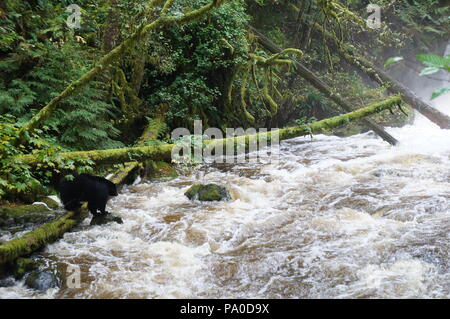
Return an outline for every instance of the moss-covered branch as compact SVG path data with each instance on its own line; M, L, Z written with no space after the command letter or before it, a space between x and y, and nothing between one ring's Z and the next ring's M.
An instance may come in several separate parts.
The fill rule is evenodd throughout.
M401 105L402 101L400 97L396 96L388 99L382 102L365 107L352 112L315 122L305 125L285 128L274 131L279 135L279 141L298 137L327 132L332 129L349 123L354 121L358 121L367 116ZM203 141L209 148L213 148L216 145L223 145L224 152L226 150L227 144L232 143L236 149L237 144L244 143L247 147L252 139L253 138L264 139L266 138L269 145L272 138L273 132L269 132L265 133L258 133L254 135L249 135L231 138Z
M212 2L196 10L193 10L180 17L161 15L155 20L149 24L140 26L137 31L121 44L112 50L98 61L95 66L78 79L70 84L66 89L53 99L44 107L25 125L21 128L18 141L23 142L26 135L30 132L41 126L43 122L51 116L59 103L71 96L77 92L105 70L109 65L120 57L124 53L127 48L131 48L140 40L149 35L152 31L164 26L187 23L200 18L213 9L221 5L228 0L213 0ZM171 6L172 0L167 0L164 7L164 12ZM159 5L161 1L156 0L151 2L151 10L155 6Z

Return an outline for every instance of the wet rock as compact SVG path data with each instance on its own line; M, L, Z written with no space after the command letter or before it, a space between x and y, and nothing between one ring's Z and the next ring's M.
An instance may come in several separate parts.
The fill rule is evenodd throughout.
M14 277L10 276L9 277L1 278L0 281L0 287L11 287L15 285L16 283Z
M57 271L50 269L46 269L44 270L35 270L29 274L25 281L25 285L30 288L41 291L45 291L50 288L61 288L62 281Z
M391 176L398 177L412 177L412 175L410 171L403 169L378 169L372 172L372 176L379 177Z
M195 184L184 194L191 200L210 201L214 201L229 200L231 197L229 193L225 187L219 185L213 184L201 185L203 184Z
M36 261L32 259L26 258L18 258L15 262L13 268L13 273L15 278L19 280L19 279L23 278L26 273L34 270L38 268L38 265Z
M100 214L93 216L93 217L90 223L91 226L96 225L103 225L111 222L115 222L119 224L123 224L123 219L118 216L114 214L110 213L106 213L108 214Z

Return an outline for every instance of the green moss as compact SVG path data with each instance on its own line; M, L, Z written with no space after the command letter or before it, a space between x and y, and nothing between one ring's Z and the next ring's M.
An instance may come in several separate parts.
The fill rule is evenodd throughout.
M49 208L44 205L40 204L31 204L33 205L4 206L0 207L0 216L5 215L12 216L10 217L15 217L20 216L24 214L37 213L47 213L52 212Z
M74 212L69 212L65 215L54 221L43 225L26 234L19 238L14 239L0 246L0 264L7 263L13 261L17 258L31 253L54 241L67 231L71 229L87 216L86 207L88 205L84 204L80 213Z
M51 198L49 197L45 197L39 200L39 201L44 203L51 209L55 209L59 207L59 203Z
M13 270L14 277L17 279L21 279L28 272L29 272L38 268L38 264L32 259L26 258L19 258L15 261L14 265Z

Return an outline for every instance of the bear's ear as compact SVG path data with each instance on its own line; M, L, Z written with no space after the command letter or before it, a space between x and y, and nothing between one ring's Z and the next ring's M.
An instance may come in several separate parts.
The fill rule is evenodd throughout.
M109 196L118 196L116 185L112 182L108 180L105 181L107 181L108 189Z

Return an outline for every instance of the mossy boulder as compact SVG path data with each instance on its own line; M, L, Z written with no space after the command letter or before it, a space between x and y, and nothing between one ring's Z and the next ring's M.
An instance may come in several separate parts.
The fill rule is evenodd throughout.
M205 185L201 184L195 184L186 191L185 194L190 200L209 201L216 201L229 200L231 197L229 193L225 187L219 185L213 184L209 184Z
M118 216L114 214L110 213L106 213L108 214L100 214L93 216L93 217L90 223L91 226L96 225L103 225L108 223L115 222L119 224L123 224L123 219Z

